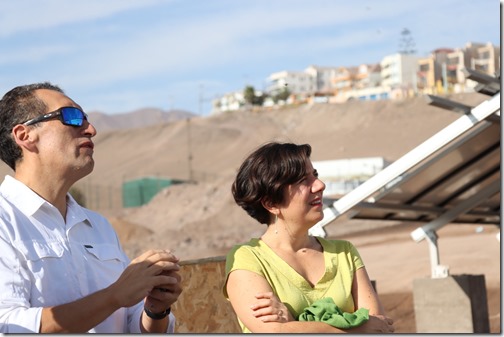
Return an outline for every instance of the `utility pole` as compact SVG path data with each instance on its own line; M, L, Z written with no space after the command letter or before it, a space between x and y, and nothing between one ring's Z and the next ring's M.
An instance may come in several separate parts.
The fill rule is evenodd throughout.
M210 102L211 100L211 98L205 98L204 85L205 84L200 84L199 87L199 93L198 104L199 102L198 110L198 114L201 116L203 113L203 104L206 102Z
M443 62L442 65L442 70L443 86L444 94L447 94L448 92L448 84L447 71L447 67L446 62Z
M173 110L174 108L174 100L173 95L169 95L168 97L169 103L169 111Z
M202 106L204 99L204 85L202 84L200 84L199 89L199 104L198 113L201 117L202 113Z
M186 119L187 131L187 143L188 161L188 165L189 181L193 183L193 179L192 160L191 142L190 125L190 120L191 118L190 117Z

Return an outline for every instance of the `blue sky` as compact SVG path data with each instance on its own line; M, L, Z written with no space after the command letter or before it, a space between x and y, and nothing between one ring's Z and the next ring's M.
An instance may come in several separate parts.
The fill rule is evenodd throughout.
M408 28L415 42L418 56L427 56L432 50L443 47L460 48L470 41L500 45L500 1L493 0L248 0L0 0L0 96L15 86L40 81L49 81L59 85L88 112L123 113L146 107L182 109L207 116L211 109L211 99L228 92L242 90L247 84L262 90L270 73L284 70L301 71L310 65L325 66L356 66L363 63L379 63L384 56L398 52L402 28Z

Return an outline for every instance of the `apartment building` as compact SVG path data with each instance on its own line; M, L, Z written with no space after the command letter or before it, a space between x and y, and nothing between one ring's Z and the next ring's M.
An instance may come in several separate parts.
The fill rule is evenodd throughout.
M330 98L329 102L334 103L339 103L344 102L350 99L369 100L384 99L388 97L388 93L384 93L384 89L381 85L381 68L380 64L363 64L357 67L339 67L334 72L332 78L334 96Z
M385 56L380 63L381 67L381 85L387 86L393 88L412 88L416 81L416 71L417 63L419 58L413 55L396 53L391 55Z
M451 92L464 92L473 91L476 83L466 79L463 72L465 68L479 71L492 76L500 72L500 47L490 44L477 43L469 42L462 48L453 49L449 48L440 48L433 51L429 56L421 58L414 55L397 53L386 56L378 64L365 64L349 67L323 67L310 65L303 71L283 71L272 73L267 79L266 93L271 97L265 100L264 107L276 104L270 98L287 88L292 94L287 103L300 102L318 102L341 103L352 99L365 100L390 99L400 99L418 94L441 94ZM214 101L214 111L222 111L237 110L244 106L243 93L238 92L225 95L221 98Z
M316 91L315 79L312 74L302 71L279 71L281 72L276 72L270 75L267 80L267 92L271 95L273 95L283 91L286 87L291 93L302 94L310 94Z
M244 95L242 90L241 92L237 91L238 92L233 92L227 93L223 95L219 98L214 99L212 102L212 110L210 114L216 114L228 111L234 111L238 110L245 105Z
M274 73L269 76L267 81L268 81L267 91L270 95L274 95L286 88L291 92L298 96L298 99L303 99L306 97L316 95L332 95L334 90L333 80L334 74L337 68L333 67L325 67L310 65L303 71L283 71Z
M354 84L356 80L357 67L337 67L332 73L331 79L332 83L333 92L335 96L346 96L346 93L354 89Z
M473 81L466 81L463 71L466 68L476 70L493 76L500 71L500 47L494 46L490 43L484 44L480 43L468 42L464 48L458 48L448 55L446 66L446 72L447 82L451 90L455 92L471 91L477 83Z
M334 72L338 68L332 67L323 67L311 65L304 70L304 72L312 76L314 83L314 92L322 94L331 94L333 90L333 85L332 80Z
M500 72L500 46L494 46L490 43L486 44L475 48L476 50L474 56L471 60L471 68L477 71L493 76Z
M362 89L379 86L381 83L381 64L363 64L357 67L357 71L355 77L355 85L354 85L356 89Z
M418 61L417 80L416 86L419 93L426 94L437 94L438 92L437 88L444 85L445 82L446 72L445 66L448 59L448 55L454 52L454 50L449 48L440 48L433 51L428 57L419 59Z

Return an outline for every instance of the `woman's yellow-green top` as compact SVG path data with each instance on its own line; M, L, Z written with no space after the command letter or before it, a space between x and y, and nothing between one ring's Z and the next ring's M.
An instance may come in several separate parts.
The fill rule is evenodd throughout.
M364 266L361 257L352 243L344 240L327 240L320 237L316 237L323 248L325 264L325 273L319 281L313 287L289 265L283 260L268 246L262 240L255 238L244 244L234 246L227 255L226 264L226 282L223 288L224 297L228 298L226 287L228 274L234 270L248 270L263 276L268 282L276 295L287 307L295 319L302 313L304 308L310 306L316 301L325 297L331 297L336 305L344 312L355 312L353 299L351 294L353 278L356 270ZM240 320L239 322L243 332L250 332Z

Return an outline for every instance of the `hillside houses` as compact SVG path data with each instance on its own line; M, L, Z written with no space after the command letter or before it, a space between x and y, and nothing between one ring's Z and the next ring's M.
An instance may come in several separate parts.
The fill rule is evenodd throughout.
M385 56L380 62L347 67L343 66L325 67L311 65L302 71L280 71L270 74L267 78L267 84L263 91L256 91L256 95L260 96L265 95L263 106L270 107L279 104L308 103L341 103L350 100L366 100L399 99L416 95L429 94L443 95L448 93L469 92L473 91L476 83L470 80L466 80L463 70L468 68L490 75L494 75L500 72L500 46L495 46L490 43L485 44L469 42L462 48L440 48L433 51L426 57L419 57L413 54L398 53ZM239 110L247 106L242 89L235 92L228 93L213 100L212 114L230 111ZM272 100L273 96L287 89L291 96L285 101Z

